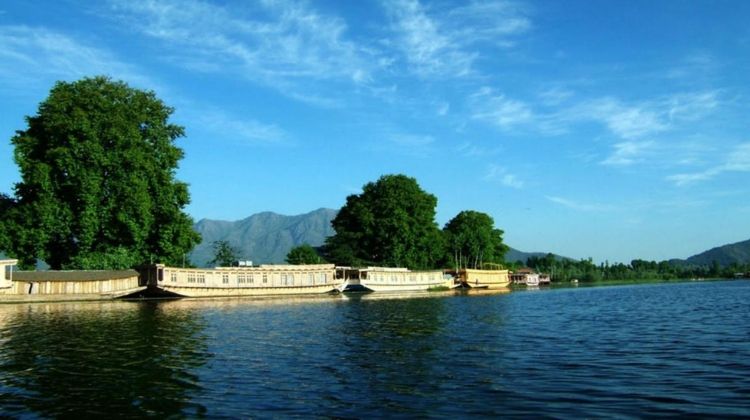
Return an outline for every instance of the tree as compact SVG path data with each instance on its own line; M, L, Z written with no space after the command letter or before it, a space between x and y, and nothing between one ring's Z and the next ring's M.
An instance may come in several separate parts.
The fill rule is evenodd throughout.
M26 267L32 266L37 258L44 260L53 269L126 268L150 261L177 265L201 238L193 229L193 220L181 210L189 203L188 185L175 179L175 171L184 152L172 143L184 134L183 128L167 121L174 110L167 106L151 91L138 90L105 77L94 77L72 82L56 82L47 99L40 104L37 114L27 118L28 128L17 132L13 139L15 161L19 167L22 181L15 185L15 203L3 215L11 218L5 229L11 237L9 251Z
M214 258L208 263L217 266L228 267L238 260L239 251L235 248L226 240L221 240L212 242Z
M362 194L350 195L332 222L335 234L327 239L325 247L327 259L341 265L361 266L366 265L376 265L406 267L417 269L432 268L440 260L442 251L441 235L435 220L436 197L422 190L415 179L402 175L383 175L377 182L365 184Z
M312 264L318 264L324 262L321 258L316 249L308 244L303 244L295 247L290 250L286 257L287 263L295 265Z
M504 244L502 239L503 231L494 227L494 221L491 216L484 213L469 210L461 212L447 223L443 230L446 246L447 258L457 269L464 268L479 268L488 263L500 264L504 262L504 256L509 248Z

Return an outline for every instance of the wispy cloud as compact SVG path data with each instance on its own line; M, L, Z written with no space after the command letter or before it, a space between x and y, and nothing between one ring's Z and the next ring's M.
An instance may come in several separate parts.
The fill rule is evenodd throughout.
M667 124L660 116L659 112L652 107L644 104L626 105L616 99L608 97L581 103L569 118L578 118L582 120L593 120L603 123L613 134L625 139L631 139L657 133L667 129Z
M611 96L589 99L576 102L568 100L574 95L571 91L556 89L540 92L536 103L510 97L489 87L485 87L468 96L468 102L472 110L472 118L492 124L506 130L523 126L547 135L557 135L565 133L578 124L588 122L598 123L615 137L626 141L615 145L623 154L637 146L642 150L647 143L639 139L675 129L685 123L702 119L718 108L721 103L719 91L683 92L642 101L629 103Z
M511 188L518 189L522 189L525 184L517 175L511 173L504 167L494 164L489 165L483 178L487 181L498 182L502 185Z
M613 146L615 151L603 161L601 162L603 165L618 166L628 166L640 162L642 158L643 154L653 149L654 142L650 141L628 141L626 142L617 143Z
M157 84L132 66L119 60L116 56L107 50L79 40L65 34L39 27L21 26L0 26L0 59L3 63L0 67L0 84L10 85L14 89L42 84L47 88L52 81L60 79L69 80L102 74L125 80L140 87L155 89Z
M262 123L252 118L241 118L229 115L225 112L215 108L210 109L199 109L194 120L209 129L212 133L221 134L222 138L233 140L238 143L250 145L271 144L279 144L288 141L288 134L282 129L275 125Z
M425 8L418 0L391 0L384 3L393 23L393 28L397 36L396 42L413 71L423 77L432 76L460 77L472 73L474 61L481 56L472 46L478 43L491 43L500 47L508 47L513 45L512 36L528 31L532 24L517 4L506 1L497 1L473 2L448 10L438 10Z
M602 204L590 203L586 203L572 200L561 197L555 196L545 196L546 199L552 202L573 210L588 212L596 212L609 211L613 209L612 206Z
M727 172L750 172L750 142L737 145L730 153L726 155L721 163L717 165L701 171L690 173L685 173L668 176L667 179L678 186L684 186L703 181L709 180Z
M484 157L496 155L502 151L502 147L495 147L490 149L478 146L470 142L465 142L461 144L456 148L457 152L466 157Z
M485 87L470 96L469 101L473 111L472 116L473 119L484 121L506 130L522 125L530 123L537 119L530 107L524 102L512 99L501 93L495 92L490 87Z
M224 7L195 0L176 1L172 0L152 1L111 0L110 5L115 17L145 35L161 41L160 48L168 52L175 63L196 70L231 73L251 81L268 85L296 99L325 105L327 92L317 96L310 87L303 88L300 83L313 80L354 85L368 83L377 62L377 54L346 39L347 26L343 20L335 16L321 14L302 3L282 0L255 2L245 7L236 7L230 10Z

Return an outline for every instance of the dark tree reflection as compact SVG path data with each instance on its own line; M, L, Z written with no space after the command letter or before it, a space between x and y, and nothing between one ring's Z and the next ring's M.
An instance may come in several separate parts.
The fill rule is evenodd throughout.
M0 308L0 406L7 415L40 415L46 417L77 416L140 417L199 416L206 411L203 407L190 403L190 395L200 391L199 381L192 372L207 361L204 321L195 311L173 308L153 302L98 303L9 305Z

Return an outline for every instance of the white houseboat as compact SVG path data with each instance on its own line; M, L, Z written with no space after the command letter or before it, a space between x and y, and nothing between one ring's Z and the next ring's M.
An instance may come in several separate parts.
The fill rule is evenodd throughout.
M149 286L158 290L183 297L257 296L326 293L336 291L340 283L335 278L335 266L331 264L297 265L269 265L209 268L205 269L168 267L162 264L158 264L142 272Z
M452 276L446 277L442 270L420 271L413 271L406 268L380 267L353 268L349 267L337 267L337 275L344 283L340 290L345 291L355 291L359 290L366 291L384 292L426 290L438 287L449 287L452 283Z

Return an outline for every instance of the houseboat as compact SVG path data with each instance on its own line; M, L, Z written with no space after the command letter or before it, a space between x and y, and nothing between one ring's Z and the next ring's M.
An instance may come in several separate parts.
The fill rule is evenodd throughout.
M531 269L525 267L521 268L510 274L510 279L513 284L531 286L538 286L542 281L542 276ZM549 279L549 276L544 278Z
M162 264L157 264L141 271L144 279L153 292L163 292L180 297L211 297L285 295L327 293L336 291L340 285L335 278L335 266L331 264L297 265L269 265L210 268L206 269L169 267Z
M94 300L114 299L143 292L148 287L140 280L138 271L132 270L88 270L66 271L14 271L13 267L17 264L17 260L0 260L0 302L47 301Z
M502 270L464 269L456 271L456 278L454 287L469 288L499 289L508 287L510 283L509 272L508 270Z
M406 268L388 267L370 267L362 268L340 267L337 270L337 277L344 281L340 290L345 291L363 291L386 292L407 291L426 290L439 287L450 287L452 280L451 276L445 276L442 270L420 271L413 271Z

